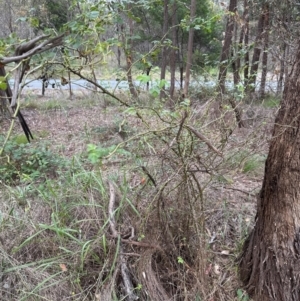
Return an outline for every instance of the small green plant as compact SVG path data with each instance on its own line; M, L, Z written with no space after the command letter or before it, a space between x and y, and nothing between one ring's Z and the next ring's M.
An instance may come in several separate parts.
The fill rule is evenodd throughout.
M266 156L262 154L253 154L248 150L241 150L232 155L228 160L231 169L237 168L244 173L255 173L261 170L263 166L266 159Z
M250 299L248 295L247 296L247 292L246 294L242 289L238 289L237 292L237 296L239 301L249 301Z
M182 257L180 255L179 257L178 255L177 260L179 264L184 264L184 261Z
M88 158L93 164L97 163L101 163L103 158L115 154L127 155L128 157L130 154L130 153L124 149L118 146L114 145L107 147L103 147L97 146L93 144L88 144L87 149L88 154Z
M243 168L243 173L255 172L257 170L262 166L265 160L265 157L257 154L251 156L245 160L245 162Z
M44 146L38 146L33 148L31 145L20 143L20 139L14 139L13 141L9 141L5 146L4 151L0 160L0 181L7 183L16 182L21 180L24 181L32 181L39 178L39 179L51 174L55 173L57 168L62 166L67 162L51 152ZM0 143L2 141L0 138Z

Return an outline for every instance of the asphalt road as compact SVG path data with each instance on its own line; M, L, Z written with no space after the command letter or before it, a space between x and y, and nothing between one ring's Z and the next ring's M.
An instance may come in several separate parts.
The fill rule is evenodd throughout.
M110 91L117 90L129 90L128 81L108 80L101 80L97 82L103 87ZM71 85L72 90L81 89L91 89L94 87L90 83L82 79L72 80ZM24 89L34 89L41 90L43 84L42 80L26 80L25 84ZM65 90L69 89L69 85L61 85L61 80L50 79L48 82L48 89L61 89ZM276 92L277 86L277 81L269 81L266 85L266 91L271 92ZM216 83L212 81L209 81L201 83L190 83L195 86L199 85L199 87L203 86L208 88L216 85ZM138 81L134 81L135 86L142 90L146 88L146 84ZM153 86L158 86L158 82L149 82L150 89ZM226 85L229 89L233 87L233 83L228 81ZM12 79L8 82L13 86L14 82ZM179 89L179 83L176 83L176 85ZM257 85L256 90L260 89ZM168 86L168 83L165 85Z

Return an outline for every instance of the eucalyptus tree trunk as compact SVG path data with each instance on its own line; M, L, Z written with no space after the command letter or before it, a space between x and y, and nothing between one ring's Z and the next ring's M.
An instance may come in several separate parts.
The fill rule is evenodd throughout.
M249 295L258 301L300 301L300 184L300 108L299 101L300 87L299 83L300 69L300 42L299 40L296 60L285 86L281 107L276 118L268 157L266 163L262 189L258 198L256 219L254 228L244 244L240 264L240 276Z
M173 46L170 52L170 77L171 75L170 82L170 99L174 101L175 83L176 63L176 55L177 49L176 51L177 41L177 36L178 28L176 27L177 21L177 3L175 0L172 5L172 46Z
M250 62L249 53L249 0L244 0L244 20L245 24L244 31L244 47L246 50L244 57L244 84L245 88L248 84L249 78L249 60Z
M232 42L232 38L233 34L235 19L235 15L237 8L237 0L230 0L229 6L228 10L229 10L226 28L225 37L221 53L219 70L219 74L218 78L220 91L223 95L225 92L225 83L230 56L230 50Z
M287 78L288 76L289 65L290 57L290 45L288 42L284 41L283 42L282 51L282 55L280 59L280 70L279 77L277 85L277 95L281 94L282 92L284 77ZM285 25L288 27L286 28L290 28L291 24L291 14L287 13L286 12L286 16ZM292 7L288 6L288 10L292 9L290 8Z
M269 44L269 25L270 11L269 6L267 3L265 9L264 26L265 30L264 31L264 49L262 57L262 71L260 88L259 95L260 93L260 97L262 100L265 96L265 91L267 75L268 52Z
M258 21L257 32L255 42L255 47L253 51L252 61L251 65L250 74L247 87L246 86L246 91L249 92L254 92L255 90L255 86L257 75L259 65L261 50L261 41L264 28L266 13L266 7L267 3L263 8Z
M183 95L184 97L188 97L188 92L190 81L190 76L192 64L193 48L194 31L194 27L190 25L188 41L187 58L186 67L185 78ZM191 0L190 13L190 23L192 23L193 22L196 15L196 0Z
M165 41L168 30L169 19L169 15L168 8L169 10L168 4L168 0L164 0L164 4L163 23L163 37L162 42L164 42ZM161 67L161 71L160 80L164 80L166 76L166 70L168 62L167 55L168 50L166 46L164 44L163 47L162 52ZM163 86L160 92L160 98L164 98L166 96L164 88L166 88Z
M129 88L130 93L133 98L137 98L137 92L134 85L132 75L132 59L133 61L132 54L132 47L133 27L133 22L132 18L129 14L126 18L128 23L129 34L127 37L126 32L126 26L123 24L121 27L122 33L122 39L126 61L126 71ZM130 2L127 6L127 10L129 13L132 9L132 5Z
M236 87L240 81L240 76L239 72L240 68L240 59L239 50L241 50L241 44L238 44L237 35L237 22L235 22L234 25L234 47L232 47L232 69L233 73L234 87Z
M244 72L244 83L245 87L247 85L249 69L249 52L248 48L249 40L249 5L248 0L244 0L243 5L243 9L242 24L240 32L240 35L237 48L238 52L237 57L234 63L233 69L233 71L235 67L237 71L234 74L234 78L236 82L240 82L240 76L239 72L241 68L241 62L242 52L244 52L244 64L243 68Z

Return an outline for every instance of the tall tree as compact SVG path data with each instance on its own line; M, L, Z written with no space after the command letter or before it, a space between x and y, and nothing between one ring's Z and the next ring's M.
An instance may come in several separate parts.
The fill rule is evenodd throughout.
M194 28L193 24L192 24L196 15L196 0L191 0L190 11L190 25L188 41L187 56L186 69L185 76L184 93L183 91L184 97L188 97L188 92L190 80L190 75L192 64L193 48L194 32Z
M254 92L255 90L255 86L257 75L260 60L261 50L261 43L262 35L264 31L265 24L265 20L267 16L268 12L268 8L267 10L268 5L266 2L263 7L258 21L256 37L255 42L255 47L253 51L252 61L251 65L250 74L248 82L246 89L249 92Z
M171 32L172 30L172 47L170 51L170 99L172 100L174 99L175 85L176 62L176 53L178 52L177 48L178 34L177 19L178 21L177 14L177 3L175 0L172 5L172 18L171 16L172 27Z
M127 19L128 29L128 36L126 33L126 28L125 24L122 24L121 31L122 29L122 38L123 44L126 60L126 69L127 77L130 93L135 99L137 96L137 92L134 85L132 75L133 52L133 45L132 41L133 37L133 26L134 26L132 17L129 13L125 18ZM125 11L131 12L132 8L132 4L128 2L127 6L127 10Z
M164 0L163 22L163 28L162 33L163 35L162 42L164 42L166 38L168 30L169 20L169 5L168 0ZM160 79L163 80L165 79L166 75L166 69L168 64L168 60L167 56L168 48L164 45L162 50L161 69ZM163 86L160 93L160 98L166 97L165 96L164 86Z
M237 0L230 0L229 4L227 20L224 43L222 48L220 60L219 75L218 79L219 81L219 85L221 93L224 94L225 92L225 80L226 78L230 55L230 50L232 42L232 38L234 29L235 18L235 14L237 10Z
M244 20L245 24L244 29L244 46L246 50L244 57L244 86L246 86L248 85L249 75L249 52L248 48L249 44L249 2L248 0L244 0Z
M265 96L265 91L267 76L267 70L269 41L269 31L270 13L269 4L266 4L265 10L264 27L265 28L263 36L264 42L264 49L262 57L262 68L261 81L259 95L260 93L260 97L262 100Z
M255 225L244 245L240 266L240 275L247 291L255 300L266 301L300 301L300 184L300 110L299 101L300 87L299 83L300 67L300 40L294 65L285 86L281 107L276 118L268 157L266 162L264 180L257 204L257 212Z

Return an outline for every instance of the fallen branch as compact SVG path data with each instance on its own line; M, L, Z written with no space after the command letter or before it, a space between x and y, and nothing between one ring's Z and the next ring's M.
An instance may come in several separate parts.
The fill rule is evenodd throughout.
M113 185L110 181L109 184L110 197L108 209L109 217L109 221L110 227L112 234L113 237L116 238L118 237L118 234L116 230L114 214L115 196L115 190Z
M208 147L218 155L218 156L223 157L222 153L212 145L208 138L207 138L202 134L196 130L192 127L188 125L184 126L189 129L191 132L201 140L206 143Z
M119 257L121 265L121 273L127 296L127 300L132 301L136 300L139 298L132 292L134 292L134 288L132 282L130 278L130 274L126 263L126 259L124 255L122 244L122 239L120 243L119 253ZM110 182L109 183L110 198L108 207L109 219L110 228L113 237L119 239L120 237L116 229L116 224L114 216L114 212L115 202L116 197L114 185Z

